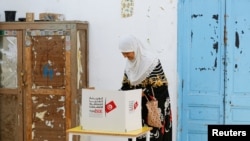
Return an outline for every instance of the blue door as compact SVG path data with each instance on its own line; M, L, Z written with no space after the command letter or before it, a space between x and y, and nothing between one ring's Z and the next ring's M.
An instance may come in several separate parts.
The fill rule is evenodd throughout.
M250 85L250 58L248 57L250 54L250 8L249 10L250 0L179 0L178 7L178 72L179 79L178 90L178 114L177 141L207 141L207 125L212 124L250 124Z
M227 14L227 21L228 39L226 59L227 59L226 87L225 92L225 123L228 124L232 123L235 124L250 124L250 14L250 10L249 8L250 4L250 0L231 0L227 2L227 11L231 14Z

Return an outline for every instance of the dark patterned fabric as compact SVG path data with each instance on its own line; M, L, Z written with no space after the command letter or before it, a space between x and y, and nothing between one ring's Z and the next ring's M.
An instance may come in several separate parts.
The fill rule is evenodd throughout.
M160 62L160 60L158 64L155 68L145 80L144 80L139 84L135 86L134 85L130 85L130 82L126 74L124 74L124 78L123 78L121 90L142 89L144 92L148 97L152 96L152 91L153 89L154 93L155 96L158 101L158 107L161 114L161 118L163 126L160 128L155 128L154 126L152 131L151 129L150 140L151 141L172 141L172 117L170 100L168 88L168 84L167 79L162 68L162 66ZM148 125L147 124L147 111L148 113L146 106L147 99L144 97L142 97L142 125L145 126L150 126ZM137 141L146 141L146 136L141 136L137 138Z

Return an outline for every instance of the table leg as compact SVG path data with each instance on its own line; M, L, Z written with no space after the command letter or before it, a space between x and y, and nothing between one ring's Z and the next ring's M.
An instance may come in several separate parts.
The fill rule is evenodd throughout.
M71 133L69 133L68 141L73 141L73 134Z
M150 141L150 132L149 130L146 134L146 141Z
M134 137L133 136L132 141L136 141L136 137Z

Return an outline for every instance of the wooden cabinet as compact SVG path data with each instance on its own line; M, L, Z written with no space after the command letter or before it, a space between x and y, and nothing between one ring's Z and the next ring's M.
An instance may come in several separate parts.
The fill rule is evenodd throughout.
M4 22L0 23L0 141L66 141L66 130L79 124L80 106L80 89L88 87L88 23L83 21L44 22Z

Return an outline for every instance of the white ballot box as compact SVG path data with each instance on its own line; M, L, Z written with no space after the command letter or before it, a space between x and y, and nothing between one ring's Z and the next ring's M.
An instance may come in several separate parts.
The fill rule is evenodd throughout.
M140 129L142 128L141 113L141 98L142 90L140 89L124 91L103 90L89 89L82 89L82 121L81 125L83 129L88 130L110 131L113 132L126 132L134 130Z

